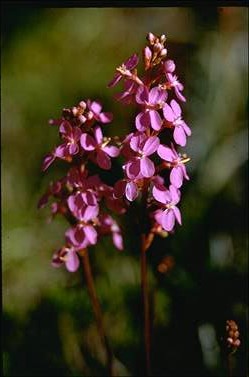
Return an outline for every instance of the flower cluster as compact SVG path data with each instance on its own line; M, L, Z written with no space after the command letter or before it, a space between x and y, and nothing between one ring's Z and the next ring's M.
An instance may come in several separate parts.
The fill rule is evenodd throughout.
M63 109L61 119L50 120L49 124L59 126L59 133L62 143L55 147L53 151L44 158L42 170L46 170L57 157L71 163L67 175L59 180L51 183L47 191L38 202L38 208L44 207L52 196L51 212L53 216L60 213L69 221L70 226L65 233L65 245L54 253L52 260L52 265L57 268L64 263L69 271L76 271L79 266L79 253L86 248L97 243L98 239L103 235L111 234L115 246L118 250L123 250L123 241L120 228L114 219L106 210L120 214L126 211L126 206L124 200L114 197L114 188L104 183L98 175L90 175L86 166L90 160L101 168L106 170L111 168L111 158L119 156L119 148L111 143L112 139L103 136L101 125L111 122L112 118L112 113L102 112L102 106L98 101L82 101L76 106L70 109Z
M139 109L134 121L135 130L123 139L120 151L125 160L123 166L124 178L116 182L114 189L116 198L126 197L129 201L134 201L141 193L146 196L148 210L153 224L152 228L155 233L162 234L173 230L176 221L181 225L181 213L177 206L181 197L180 190L184 181L189 179L186 170L185 163L189 161L188 157L177 152L177 146L183 147L187 144L187 139L191 134L191 130L182 118L182 111L179 101L185 102L186 100L182 93L183 87L174 73L176 68L174 61L167 59L167 50L165 46L166 38L164 34L158 37L151 33L147 35L148 44L143 51L143 76L138 77L137 68L139 61L138 55L134 54L116 69L116 74L108 86L112 87L116 85L122 80L124 85L123 91L115 95L116 99L124 104L134 104Z
M226 323L226 339L228 350L234 352L237 350L241 343L239 338L240 334L239 335L238 327L235 321L233 320L227 320Z

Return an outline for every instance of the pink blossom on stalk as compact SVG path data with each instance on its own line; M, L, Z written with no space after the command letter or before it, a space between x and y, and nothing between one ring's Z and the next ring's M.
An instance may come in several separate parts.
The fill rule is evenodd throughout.
M109 123L113 120L113 116L112 113L108 112L102 112L102 105L100 102L96 101L92 101L88 100L87 103L87 105L89 109L93 114L94 119L104 124Z
M61 266L64 262L66 267L69 272L75 272L79 267L80 263L78 255L76 249L71 245L67 246L65 246L58 250L53 254L52 261L52 266L57 268Z
M140 86L137 91L136 98L137 103L144 106L144 110L136 116L136 128L140 131L144 131L151 125L152 128L157 131L161 129L162 124L162 120L158 112L159 108L160 109L164 107L167 96L167 92L159 87L154 87L149 91L146 86Z
M191 135L191 131L187 124L182 120L181 115L182 111L179 105L175 100L171 100L170 105L170 106L166 103L163 108L163 110L164 116L167 121L171 122L174 128L173 136L176 143L180 145L181 146L185 146L187 140L186 136L190 136Z
M61 158L61 159L65 159L69 156L77 154L79 152L79 148L78 143L82 133L81 129L78 127L72 127L68 121L64 121L60 126L59 130L62 136L62 137L65 141L65 143L60 145L61 146L56 147L55 152L55 156Z
M175 93L178 99L184 102L186 102L186 98L181 93L184 88L184 86L178 81L178 77L176 75L172 75L175 70L175 64L173 60L167 60L164 64L164 69L165 75L167 79L167 84L170 88L173 87L175 91Z
M163 204L162 209L157 210L155 213L155 218L158 223L167 231L172 231L175 224L175 219L181 226L181 215L180 211L176 205L180 200L180 191L171 184L168 191L163 185L154 185L152 190L152 194L155 199L162 204Z
M138 178L141 176L147 178L149 178L153 176L155 172L155 166L153 162L147 157L151 155L157 150L160 143L159 137L154 136L148 137L142 133L138 133L130 139L130 146L132 150L136 152L137 156L127 162L125 166L125 170L128 177L132 179Z
M103 169L107 170L111 168L111 162L110 157L117 157L119 153L119 149L117 147L113 146L108 146L109 140L104 140L103 135L101 128L97 125L94 129L94 137L87 133L83 133L80 138L80 142L82 147L85 151L91 152L94 151L96 155L96 158L94 158L95 162Z
M189 180L184 162L187 159L182 158L180 154L177 153L172 142L170 149L168 146L166 146L161 144L158 148L157 152L160 157L164 160L170 162L170 165L172 168L170 175L170 180L171 184L177 188L181 187L183 183L183 178Z
M109 82L108 87L114 87L124 76L129 78L130 77L132 76L131 70L135 68L137 65L139 61L137 54L134 54L128 58L121 66L117 68L117 72L114 76L112 80Z
M114 188L114 195L118 198L122 197L124 194L129 201L134 201L137 197L139 193L137 185L134 180L127 178L128 179L123 179L116 182Z

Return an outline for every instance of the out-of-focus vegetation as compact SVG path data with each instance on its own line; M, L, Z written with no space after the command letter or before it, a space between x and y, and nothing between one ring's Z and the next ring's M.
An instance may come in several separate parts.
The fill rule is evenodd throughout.
M248 182L247 167L248 148L247 135L248 73L248 8L241 8L64 8L60 9L13 6L4 8L2 19L2 84L1 88L2 158L2 262L3 284L3 358L5 375L52 376L105 375L104 354L97 333L82 271L71 274L62 269L56 270L50 266L51 255L63 242L63 233L68 225L60 218L51 223L47 222L48 210L37 211L37 202L52 178L61 176L66 171L64 163L57 163L44 175L40 170L42 158L57 142L57 131L47 124L48 119L59 117L62 107L70 107L82 99L91 98L102 99L106 111L113 111L115 121L104 129L111 135L124 135L131 128L134 117L133 107L124 107L112 100L114 90L108 90L107 85L116 67L134 52L141 52L147 32L168 35L168 56L176 61L178 74L185 85L185 93L188 100L184 108L184 114L193 131L186 152L192 157L188 167L191 180L185 185L181 207L184 226L178 227L174 235L164 239L156 239L148 253L150 282L153 292L153 350L152 359L154 375L173 376L226 376L220 345L220 339L226 319L235 319L239 324L242 344L236 355L235 376L246 375L247 313L246 289L248 257L247 224ZM104 314L105 324L116 358L118 375L138 375L142 369L142 330L139 271L139 251L136 247L136 231L131 225L127 215L120 221L126 230L124 253L117 252L108 238L92 249L90 255L98 293ZM158 272L157 266L165 256L172 256L175 262L172 270L167 273Z

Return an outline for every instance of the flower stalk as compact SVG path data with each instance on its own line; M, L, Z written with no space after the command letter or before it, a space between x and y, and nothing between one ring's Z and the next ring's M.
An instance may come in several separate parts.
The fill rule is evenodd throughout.
M91 268L88 251L87 249L83 249L80 253L82 257L83 267L89 297L91 301L92 307L96 322L99 335L102 343L105 349L106 355L106 359L108 368L108 372L111 377L115 376L114 375L114 371L113 366L114 356L106 335L104 327L103 317L99 301L97 295Z

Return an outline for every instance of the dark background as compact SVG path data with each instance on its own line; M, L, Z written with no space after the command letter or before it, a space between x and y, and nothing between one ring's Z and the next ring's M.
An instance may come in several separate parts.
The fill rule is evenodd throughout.
M241 7L205 8L44 8L21 6L4 6L2 14L2 69L1 92L2 156L2 265L3 287L3 366L5 376L76 376L105 375L104 354L99 340L81 269L74 274L50 267L51 254L63 243L63 233L67 227L66 222L58 217L52 224L47 222L48 210L37 211L37 202L51 180L65 173L67 166L59 162L44 175L40 170L43 156L58 142L56 130L48 126L47 119L60 117L61 108L74 106L82 98L102 99L106 110L115 113L115 121L105 129L108 135L123 135L130 131L134 121L133 107L124 107L112 100L114 90L106 89L116 67L134 52L141 53L147 32L167 35L168 56L176 61L178 77L184 83L187 102L184 106L184 115L193 132L185 151L191 158L188 169L191 180L184 186L181 206L183 225L177 228L175 234L163 239L156 239L148 253L150 285L153 299L153 376L227 376L220 339L227 319L237 320L241 336L241 346L234 356L234 376L246 376L248 332L247 298L248 246L247 230L248 220L248 162L247 110L248 100L248 9ZM142 325L141 314L138 239L128 215L119 220L125 229L125 252L117 252L108 238L89 251L98 293L104 314L105 325L116 357L116 367L120 376L137 375L142 372ZM158 266L164 256L174 257L175 267L167 273L158 273ZM121 165L116 162L115 169L117 175ZM116 176L110 176L106 179L115 180Z

